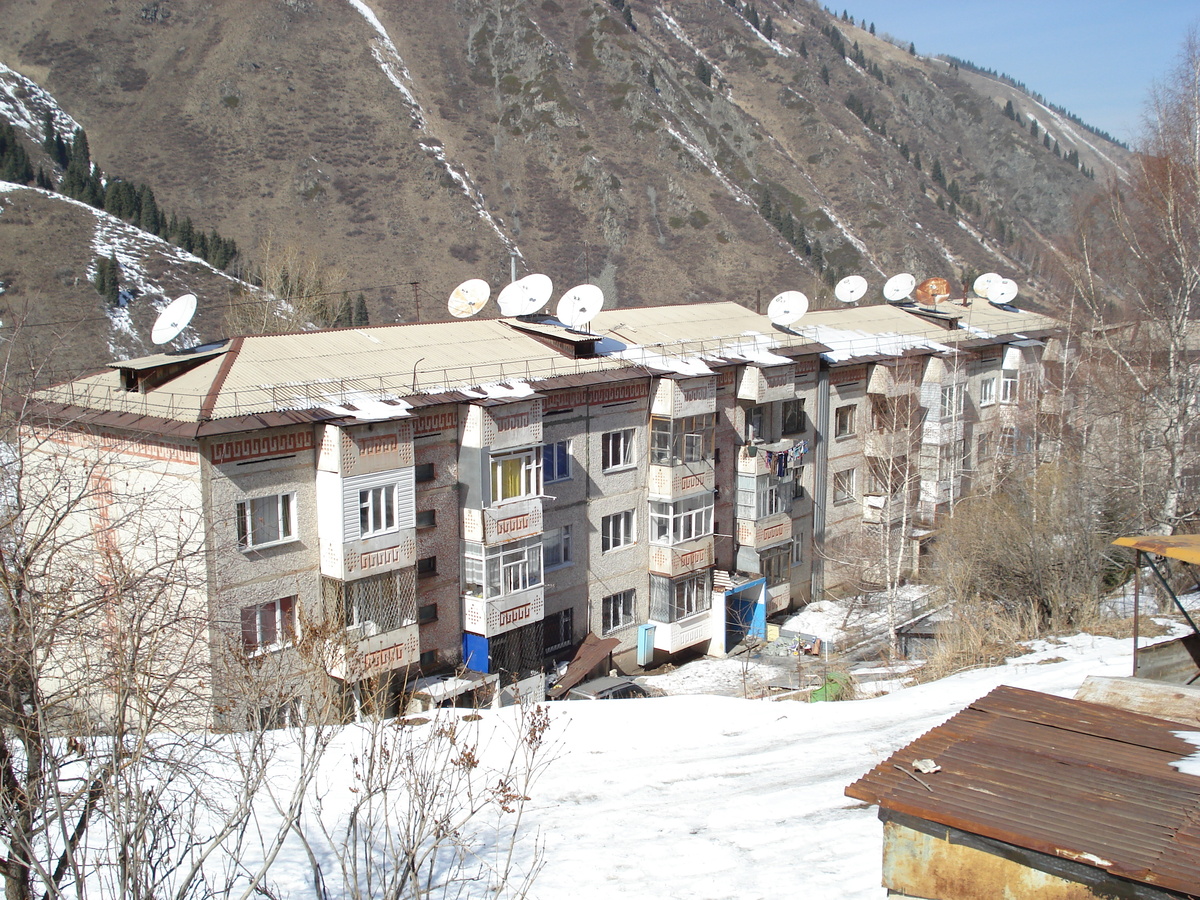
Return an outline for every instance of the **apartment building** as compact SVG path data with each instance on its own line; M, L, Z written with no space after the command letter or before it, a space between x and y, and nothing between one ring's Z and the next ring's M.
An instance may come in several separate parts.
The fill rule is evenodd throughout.
M306 636L326 650L328 681L357 703L365 685L396 704L407 679L455 667L510 678L571 655L589 633L606 639L616 665L632 671L686 653L722 654L748 629L810 600L842 576L828 548L882 524L911 542L915 523L930 524L963 489L968 447L986 433L1025 435L1018 420L1004 415L1007 398L1034 397L1049 320L996 310L943 314L933 320L890 306L817 312L785 329L734 303L603 311L583 335L541 317L389 326L239 338L112 365L109 371L38 392L33 398L42 430L100 449L92 457L113 470L171 474L198 522L164 551L205 560L187 590L200 597L211 628L207 649L214 706L237 714L248 658L297 698L262 714L287 717L305 704L294 660ZM131 541L132 532L117 527L96 537L97 546ZM1005 384L1012 363L1018 384Z

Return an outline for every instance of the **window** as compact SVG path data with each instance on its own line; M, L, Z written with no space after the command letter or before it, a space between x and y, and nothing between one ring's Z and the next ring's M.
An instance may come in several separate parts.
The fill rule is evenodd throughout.
M988 433L983 433L978 435L977 439L976 450L977 459L982 462L991 458L992 454L992 448L991 435Z
M242 549L265 547L295 540L295 493L285 493L238 502L236 506L238 547Z
M436 648L430 650L421 652L419 658L419 666L423 671L427 671L437 666L438 662L438 656Z
M856 495L856 469L848 469L833 474L833 497L834 503L844 503L854 500Z
M543 648L545 653L552 653L570 646L573 641L573 609L567 608L556 614L547 615L543 623Z
M710 414L673 419L656 417L651 419L651 463L658 465L670 465L682 462L697 462L711 458L714 452L715 416Z
M634 466L634 451L635 429L624 429L617 431L602 434L602 469L606 471Z
M759 519L782 512L790 512L791 503L795 490L792 480L782 481L771 475L757 476L739 474L737 480L737 517L745 519Z
M791 566L795 567L803 564L803 556L804 542L802 533L798 531L794 531L791 546Z
M281 702L260 707L257 712L257 729L279 729L287 727L295 727L303 725L303 706L299 698L292 698Z
M841 438L855 434L855 416L856 408L853 404L837 408L835 412L835 437Z
M629 510L602 518L602 553L632 544L635 540L634 523L634 512Z
M807 430L807 423L803 399L783 400L782 407L782 434L787 435L799 434Z
M606 634L634 623L634 605L635 591L631 589L615 594L604 597L601 602L602 610L602 632Z
M711 603L711 590L709 586L709 572L704 572L677 580L674 585L672 612L672 621L676 621L710 609Z
M544 568L548 570L568 565L573 562L572 539L572 530L570 525L548 531L542 535Z
M297 632L297 611L296 596L290 596L266 603L241 608L241 629L243 650L248 653L274 649L293 643Z
M416 577L413 567L390 571L345 582L330 578L322 577L322 597L327 609L342 609L344 625L348 628L364 627L360 639L372 634L390 631L415 622L417 617L416 600Z
M941 387L941 417L946 418L963 415L965 405L965 393L957 383Z
M705 494L700 496L670 503L653 501L650 504L650 539L653 544L674 544L713 534L713 514L714 498L712 494Z
M436 510L425 510L416 512L415 524L417 528L432 528L436 526Z
M422 464L417 464L414 469L414 479L416 483L426 483L434 481L436 477L435 467L433 463L426 463Z
M760 405L751 407L746 410L746 440L751 442L767 440L768 436L766 432L767 419L765 406Z
M464 545L463 574L463 588L467 593L487 599L493 599L537 587L543 583L542 544L540 537L485 548L482 544L469 542Z
M572 477L571 462L571 442L567 440L543 445L543 478L546 483L568 480Z
M499 454L491 456L491 502L496 503L537 496L541 494L541 452L529 449L511 453Z
M418 620L419 624L426 624L434 622L438 620L438 608L436 603L421 605L418 610Z
M418 577L430 577L437 574L437 556L431 556L424 558L418 559L416 565L416 572Z
M1018 371L1014 369L1002 369L1001 384L1000 402L1006 404L1012 404L1017 402L1018 398Z
M359 516L360 536L364 538L397 531L396 500L397 488L396 484L392 484L359 491Z
M768 588L787 583L790 579L790 559L792 551L791 541L781 546L768 549L760 552L760 570L766 579Z
M979 403L981 407L991 405L995 403L995 376L990 376L981 379L979 386Z

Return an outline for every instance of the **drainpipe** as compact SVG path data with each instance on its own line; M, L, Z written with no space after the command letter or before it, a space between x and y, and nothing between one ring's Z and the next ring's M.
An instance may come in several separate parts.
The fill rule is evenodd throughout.
M817 414L814 421L812 511L813 548L810 593L813 601L824 598L824 541L825 537L828 467L828 449L826 439L830 413L830 388L828 367L822 364L818 369L817 392Z

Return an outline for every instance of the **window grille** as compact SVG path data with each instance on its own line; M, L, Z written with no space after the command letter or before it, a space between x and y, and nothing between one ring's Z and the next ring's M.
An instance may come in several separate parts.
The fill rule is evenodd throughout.
M417 619L415 572L413 568L405 568L347 582L326 578L322 580L324 598L327 608L340 609L345 626L352 627L372 622L380 633L415 623Z

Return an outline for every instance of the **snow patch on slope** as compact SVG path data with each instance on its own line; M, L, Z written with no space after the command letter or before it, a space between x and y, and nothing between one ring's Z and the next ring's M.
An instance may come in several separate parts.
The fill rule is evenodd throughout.
M75 120L60 108L52 96L30 79L0 63L0 113L13 125L23 129L39 142L44 139L43 124L45 111L50 111L56 131L68 140L79 126Z
M378 35L371 48L372 55L387 78L400 93L409 110L413 126L426 134L430 134L425 114L415 95L412 77L390 36L373 10L364 0L346 0L365 19ZM515 242L505 234L497 220L488 212L485 198L466 169L450 163L441 140L432 139L419 142L419 146L434 159L460 188L480 218L492 228L510 253L524 258Z

